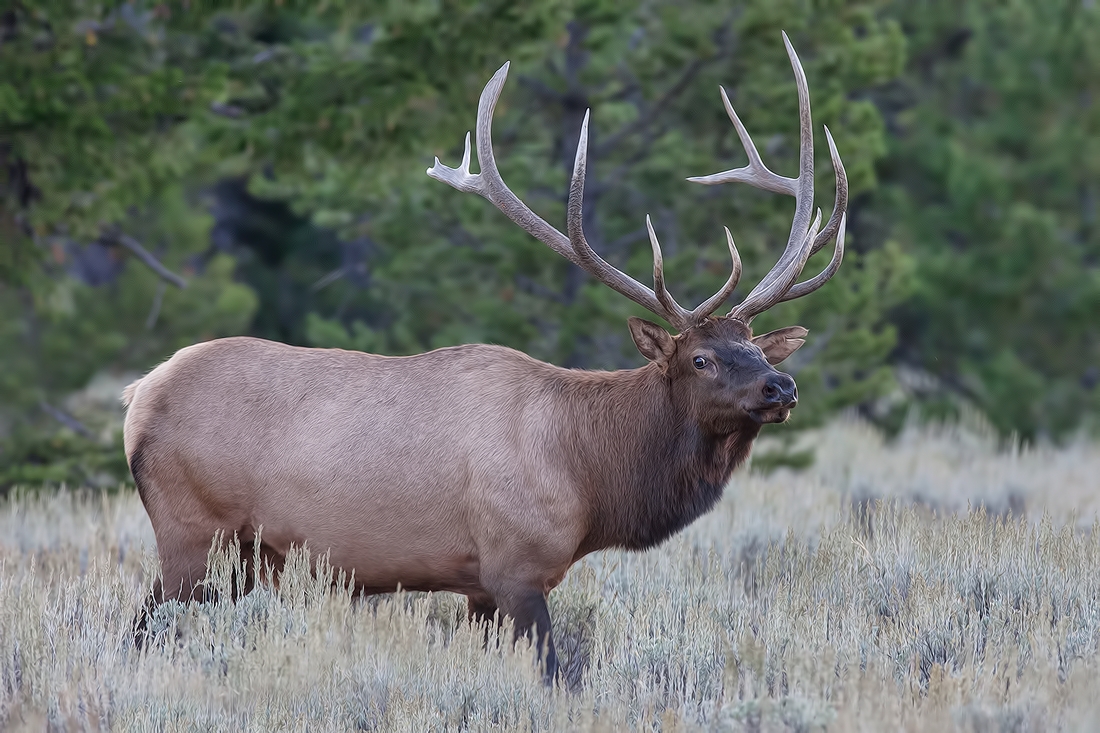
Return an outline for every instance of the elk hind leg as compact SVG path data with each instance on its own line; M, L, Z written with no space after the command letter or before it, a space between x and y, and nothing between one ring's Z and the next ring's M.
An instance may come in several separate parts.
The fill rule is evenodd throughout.
M483 628L484 632L483 645L488 648L491 631L495 630L499 631L503 618L496 603L490 595L478 593L467 595L468 611L468 622Z
M467 596L468 608L468 620L472 623L476 623L480 625L491 623L496 616L499 626L498 606L491 596L480 594L472 594Z
M157 608L167 601L203 600L204 592L202 582L206 575L206 561L213 533L209 539L186 541L158 540L158 554L161 560L161 575L154 580L150 593L146 597L133 622L134 646L142 648L150 636L148 625Z

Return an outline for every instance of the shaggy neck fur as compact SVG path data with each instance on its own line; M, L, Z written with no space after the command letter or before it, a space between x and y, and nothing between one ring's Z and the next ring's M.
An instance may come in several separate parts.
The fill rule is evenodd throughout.
M657 545L715 506L733 470L746 458L761 427L748 418L720 433L708 432L691 417L686 405L676 405L668 378L653 364L636 370L613 372L574 372L556 381L555 388L574 403L574 415L582 418L566 422L561 447L573 477L591 507L589 532L577 556L613 546L639 551Z

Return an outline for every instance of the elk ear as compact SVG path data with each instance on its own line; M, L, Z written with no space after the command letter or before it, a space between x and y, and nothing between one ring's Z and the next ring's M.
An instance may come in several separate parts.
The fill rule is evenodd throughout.
M648 360L656 363L664 369L675 351L675 344L671 335L663 328L656 324L637 317L630 317L627 322L633 339L640 353Z
M808 333L807 329L800 326L792 326L767 333L753 338L752 342L761 348L768 362L773 365L781 363L805 343L804 338Z

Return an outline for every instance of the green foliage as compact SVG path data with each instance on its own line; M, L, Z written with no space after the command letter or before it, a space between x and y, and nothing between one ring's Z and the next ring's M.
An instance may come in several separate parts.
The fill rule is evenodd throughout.
M70 487L87 487L97 489L108 489L118 487L120 478L128 473L126 458L120 449L121 435L117 433L105 440L81 435L67 428L33 428L21 425L5 440L0 452L0 496L14 486L66 485Z
M909 405L898 401L897 366L933 376L915 393L928 415L949 413L962 393L1006 432L1059 435L1100 405L1100 344L1091 317L1100 307L1095 206L1100 118L1095 103L1100 11L1088 4L860 0L655 3L596 0L334 3L92 4L55 0L14 3L0 18L0 229L0 443L47 445L59 426L43 412L99 374L146 370L185 343L246 332L294 343L403 354L464 342L501 342L563 366L617 369L641 364L624 324L629 315L653 317L549 251L477 196L457 192L423 174L435 156L456 166L485 81L507 60L512 64L495 116L494 146L504 179L540 215L563 230L567 189L581 117L592 109L585 230L595 250L644 283L652 267L643 222L650 213L664 249L667 282L680 302L695 305L715 291L729 272L721 226L729 225L744 260L743 294L772 266L788 236L790 199L742 186L706 189L682 179L742 165L745 157L716 92L723 84L772 169L788 175L797 169L797 98L779 31L787 31L807 70L814 113L819 205L828 212L835 188L820 125L830 126L852 184L847 255L838 276L812 296L778 306L756 320L757 333L797 323L811 329L809 343L784 366L799 378L801 404L790 424L773 430L781 449L757 458L757 466L799 463L795 433L853 405L896 424ZM189 284L179 291L132 257L118 235L131 237ZM807 277L825 265L828 250L807 264ZM868 408L888 394L892 412Z
M201 272L192 272L187 289L167 288L146 270L130 263L110 286L93 287L69 278L51 278L32 289L0 288L0 304L4 313L22 309L22 319L4 319L0 328L0 348L4 368L0 372L0 402L10 408L27 408L81 388L102 368L146 370L178 349L195 341L239 333L247 329L256 308L256 298L250 287L232 282L234 263L229 257L219 254L206 263ZM157 214L146 222L134 220L134 229L150 241L173 240L173 254L201 248L208 236L210 218L195 216L182 202L177 188L153 205ZM164 259L168 265L187 271L178 256Z
M166 187L176 185L190 170L197 151L182 122L207 104L224 84L224 66L208 63L198 55L190 34L173 21L157 17L169 13L165 5L147 11L132 3L123 8L58 1L17 3L6 14L7 35L0 47L0 67L4 71L0 89L0 139L6 161L24 161L30 183L38 192L32 207L21 206L14 186L6 188L1 196L6 217L20 216L22 226L40 238L61 233L84 240L101 234L103 225L124 221L131 207L141 207ZM12 236L16 229L9 224L5 233Z
M930 0L901 3L894 9L909 30L912 53L902 92L912 101L895 114L896 131L882 176L889 182L875 204L895 220L895 235L916 262L914 296L895 317L901 332L900 359L930 372L977 404L1003 432L1016 431L1026 436L1063 434L1100 407L1096 369L1100 359L1100 335L1095 326L1100 306L1100 246L1095 211L1100 190L1100 109L1094 101L1100 90L1100 7L1070 0L954 3Z
M284 197L322 226L348 229L374 202L408 180L438 140L448 140L467 122L459 105L477 91L503 57L527 58L560 31L564 21L561 2L522 4L496 0L442 4L393 1L364 6L350 3L326 10L298 11L273 9L257 3L244 10L220 15L202 41L206 56L225 60L229 70L225 87L218 101L241 114L206 118L204 132L205 148L219 164L219 173L251 175L251 190L266 197Z

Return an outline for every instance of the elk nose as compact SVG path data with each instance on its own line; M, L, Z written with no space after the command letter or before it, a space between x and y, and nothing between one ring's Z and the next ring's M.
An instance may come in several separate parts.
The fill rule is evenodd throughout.
M784 373L776 373L767 377L763 390L764 398L769 402L781 406L790 406L797 402L797 387L792 377Z

